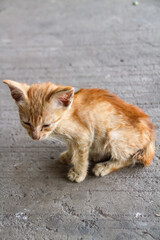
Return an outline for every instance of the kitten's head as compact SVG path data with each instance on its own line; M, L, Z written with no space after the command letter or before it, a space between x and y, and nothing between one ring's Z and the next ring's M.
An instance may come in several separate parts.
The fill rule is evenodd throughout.
M72 103L74 93L74 89L68 85L67 87L53 84L52 83L48 83L34 84L30 86L25 84L9 80L2 81L10 87L11 94L17 105L19 109L20 120L22 125L27 131L30 137L35 140L42 140L47 138L55 129L58 123L62 118L66 112L70 107Z

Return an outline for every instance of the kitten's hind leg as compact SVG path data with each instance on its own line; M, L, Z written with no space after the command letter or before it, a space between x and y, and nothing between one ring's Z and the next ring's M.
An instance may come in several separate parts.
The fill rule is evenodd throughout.
M130 159L126 161L111 160L107 162L104 162L96 164L94 168L93 169L93 173L97 176L104 176L110 173L126 166L128 166L132 164L132 160Z
M66 152L62 152L60 155L59 160L62 164L70 164L71 162L71 157L69 153L67 152L69 151L64 151Z
M72 148L71 144L68 144L68 148L67 151L65 151L60 154L59 161L64 164L70 164L71 163L72 155Z

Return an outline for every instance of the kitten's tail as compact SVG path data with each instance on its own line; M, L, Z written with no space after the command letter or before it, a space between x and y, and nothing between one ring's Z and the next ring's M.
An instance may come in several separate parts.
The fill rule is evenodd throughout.
M144 166L148 166L150 165L152 161L154 156L155 148L154 142L150 142L144 149L138 150L136 154L133 156L133 160L134 158L135 162L139 162L143 164Z
M151 163L153 159L155 151L155 142L154 144L155 136L154 129L155 129L154 125L148 120L150 119L143 119L141 122L143 128L145 128L145 130L143 134L143 139L146 140L147 143L146 143L141 152L142 153L137 156L137 161L141 163L145 166L149 166Z
M151 142L145 147L143 155L142 162L144 165L145 166L149 166L151 163L153 159L155 151L155 146L154 142Z

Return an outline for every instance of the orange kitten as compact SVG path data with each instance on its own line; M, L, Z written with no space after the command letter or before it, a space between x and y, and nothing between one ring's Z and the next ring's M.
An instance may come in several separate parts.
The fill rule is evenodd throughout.
M96 164L92 172L97 176L104 176L118 169L132 164L138 162L146 166L150 165L154 155L154 128L147 115L138 108L123 101L114 95L105 90L97 89L82 89L75 93L73 88L69 86L62 86L49 83L34 84L30 86L25 84L16 82L9 80L2 81L10 87L11 94L19 109L20 120L23 126L27 131L31 138L35 140L42 140L47 138L60 137L67 142L68 150L60 155L60 161L64 163L72 163L74 167L69 170L68 177L71 181L80 182L84 180L87 174L88 166L88 159L99 161L108 154L112 160Z

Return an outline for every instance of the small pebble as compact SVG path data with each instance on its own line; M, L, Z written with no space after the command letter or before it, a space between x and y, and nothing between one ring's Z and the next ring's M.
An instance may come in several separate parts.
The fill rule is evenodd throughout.
M135 6L139 5L139 2L138 1L134 1L133 4Z
M22 164L20 163L16 164L15 163L14 167L17 171L18 170Z

